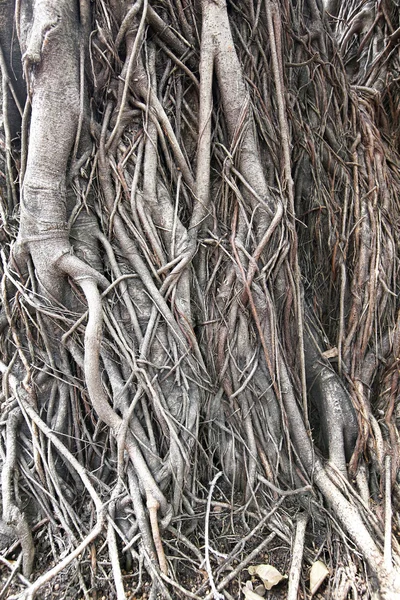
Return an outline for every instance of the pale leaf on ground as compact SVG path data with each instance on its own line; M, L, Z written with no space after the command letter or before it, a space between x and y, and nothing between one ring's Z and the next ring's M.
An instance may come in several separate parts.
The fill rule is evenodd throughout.
M249 575L257 575L263 582L266 589L269 590L274 586L278 584L282 579L286 579L288 577L286 575L282 575L276 568L271 565L265 564L259 565L253 565L248 567Z
M312 565L310 572L310 592L312 597L315 594L323 582L329 574L329 571L325 564L319 560Z
M264 600L263 597L258 594L247 587L243 587L242 589L244 596L246 600Z

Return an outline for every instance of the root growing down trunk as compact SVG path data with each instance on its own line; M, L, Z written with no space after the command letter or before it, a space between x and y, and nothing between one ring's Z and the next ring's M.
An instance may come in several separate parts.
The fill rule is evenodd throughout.
M392 527L398 508L397 356L400 349L397 290L399 190L397 49L399 9L390 3L351 4L275 1L234 3L223 0L107 1L16 1L15 20L26 86L20 149L9 150L11 112L6 112L8 186L1 195L2 257L1 371L2 375L2 507L4 526L21 551L22 583L13 582L17 597L33 598L66 569L73 569L76 589L89 598L98 593L121 600L149 588L149 598L229 598L239 594L239 581L250 563L264 562L263 553L289 572L289 596L294 599L307 578L307 566L321 558L330 568L325 597L337 597L372 576L369 593L391 598L400 593L400 551ZM48 569L38 574L37 553L51 553ZM12 82L1 59L4 88ZM19 173L14 192L9 169ZM33 516L25 507L35 499ZM34 552L38 535L44 548ZM276 537L286 552L277 552Z

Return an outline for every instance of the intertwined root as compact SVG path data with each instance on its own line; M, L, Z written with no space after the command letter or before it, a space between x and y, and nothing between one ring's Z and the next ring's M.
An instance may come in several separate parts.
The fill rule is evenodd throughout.
M351 87L327 18L312 0L301 6L270 1L239 6L219 0L171 0L160 7L145 0L132 4L96 1L92 7L90 36L88 4L83 0L75 13L68 2L37 1L32 15L22 6L18 27L29 88L24 123L29 119L29 138L23 138L20 184L21 199L19 233L10 253L3 251L2 299L3 447L2 493L5 528L19 539L24 576L35 573L31 528L23 509L23 498L36 498L38 528L45 527L55 566L28 584L24 593L28 598L80 557L79 584L87 597L105 576L121 600L129 589L142 586L142 568L152 582L152 596L216 598L229 586L236 595L239 573L267 553L278 562L274 538L293 552L288 595L297 598L303 552L306 564L321 558L331 567L330 590L340 598L365 575L364 559L384 596L397 590L398 547L391 530L392 492L398 468L396 413L398 344L396 281L398 262L398 157L389 137L396 138L371 89L376 65L385 59L385 104L395 110L391 52L396 11L377 13L370 27L355 27L358 6L353 2L348 29L337 32L346 66L348 53L372 56L372 64L351 72ZM13 242L11 213L3 202L2 216L8 241ZM133 587L121 568L135 571ZM90 64L90 84L84 74Z

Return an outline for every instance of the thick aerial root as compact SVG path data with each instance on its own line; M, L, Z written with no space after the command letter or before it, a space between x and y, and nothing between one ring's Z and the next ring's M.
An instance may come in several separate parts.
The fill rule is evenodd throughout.
M17 29L23 47L30 104L25 107L18 234L14 231L16 198L0 199L4 233L1 332L3 387L1 410L3 415L2 474L3 516L18 539L23 573L24 598L32 598L67 567L76 564L76 583L85 596L115 593L118 600L145 592L151 598L237 598L249 565L274 560L289 577L288 597L294 600L307 578L306 565L320 557L330 569L329 594L344 597L370 574L382 596L398 593L399 547L392 530L397 518L398 412L400 325L396 292L400 253L396 230L399 210L400 168L392 122L397 123L396 62L398 7L382 4L370 23L357 9L358 0L328 9L339 12L338 42L344 49L341 57L315 0L234 3L217 0L119 3L108 1L69 3L37 0L31 22L24 1ZM36 500L38 525L46 520L46 532L36 536L23 512L25 498ZM54 560L51 568L37 576L32 555L33 541ZM8 183L11 175L10 131L6 131ZM14 570L6 591L19 586ZM377 85L384 103L368 86ZM92 82L86 86L83 74L91 72ZM3 87L9 84L2 60Z

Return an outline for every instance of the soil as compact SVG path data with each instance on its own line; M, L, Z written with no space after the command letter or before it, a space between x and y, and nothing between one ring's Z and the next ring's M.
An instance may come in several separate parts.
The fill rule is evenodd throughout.
M112 589L113 583L110 564L107 555L99 553L96 563L96 577L86 556L82 559L77 570L77 563L73 564L40 590L36 597L42 600L114 600L118 597ZM206 569L195 569L183 560L171 561L180 575L176 578L184 588L202 598L210 592ZM19 548L10 551L11 547L1 552L8 562L9 568L4 564L0 565L0 599L18 600L26 588L16 574L4 594L4 587L10 576L11 570L18 560ZM290 547L277 539L269 551L261 554L255 564L271 564L283 574L289 573L291 559ZM126 600L148 600L150 596L151 582L148 575L144 572L142 583L139 588L139 573L135 568L130 571L123 571L123 578L126 596ZM252 582L253 590L260 594L262 590L262 581L256 576L250 576L247 569L243 569L233 581L225 588L231 597L240 600L245 598L243 589L248 581ZM51 549L48 543L48 538L39 534L35 537L38 543L37 552L38 559L37 568L32 577L33 581L53 566L51 562ZM318 600L337 600L339 591L337 583L328 578L317 593L312 597ZM264 590L264 600L284 600L287 596L288 587L287 578L268 591ZM366 582L357 576L355 583L359 600L366 600L369 596ZM303 567L304 581L299 590L299 600L310 598L310 593L304 582L308 583L307 576L309 568L306 561ZM220 538L219 550L223 548L228 549L233 540ZM180 592L170 588L170 594L173 599L183 599L187 597ZM246 557L238 555L230 570ZM213 560L213 573L218 569L218 560ZM87 590L85 595L79 577L85 582ZM353 598L352 589L342 599ZM160 594L156 598L163 598ZM223 572L222 577L228 573Z

